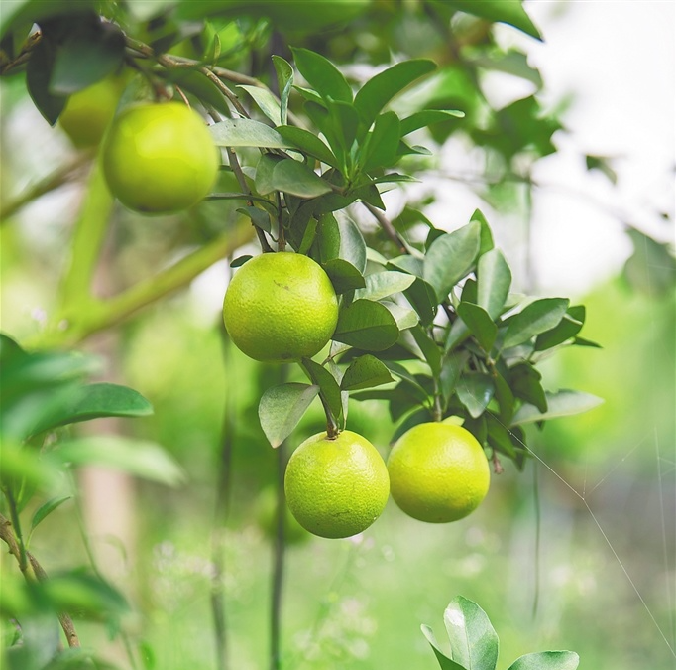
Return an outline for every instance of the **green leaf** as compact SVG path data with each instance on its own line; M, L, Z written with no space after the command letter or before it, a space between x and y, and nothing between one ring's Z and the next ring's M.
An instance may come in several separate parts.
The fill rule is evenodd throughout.
M345 154L342 155L346 156L350 153L353 143L356 139L359 122L359 117L356 109L351 103L340 101L328 101L329 120L334 131L334 136ZM329 137L327 138L334 147Z
M366 354L357 358L350 364L345 373L341 383L341 390L354 390L370 388L394 381L386 365L373 355Z
M487 312L491 319L496 319L502 312L508 296L511 280L511 273L503 253L498 249L494 248L480 256L477 266L477 304Z
M38 508L34 514L32 519L30 532L32 533L40 523L63 503L73 497L72 495L56 497L51 499Z
M97 383L75 387L66 395L62 397L56 409L42 419L33 432L34 434L63 425L86 421L102 417L133 417L148 416L153 413L153 408L149 401L136 391L124 386L108 383Z
M268 212L255 206L245 206L247 207L237 208L236 211L248 216L254 225L269 233L272 232L271 218Z
M258 411L261 426L272 447L276 448L280 446L286 438L290 435L312 401L319 394L320 386L291 382L266 389L260 401Z
M407 307L403 307L393 302L387 301L381 301L381 304L383 304L393 316L399 331L409 330L419 324L419 320L415 311Z
M264 114L277 126L282 125L282 112L280 103L270 90L259 86L243 85L239 85L238 88L244 89L253 99Z
M438 300L442 302L457 283L471 271L480 248L480 223L472 222L455 231L438 237L432 242L425 256L423 267L423 279L429 283L435 290Z
M488 445L497 452L504 454L512 460L516 460L516 453L510 435L509 430L497 419L489 411L482 417L485 421Z
M475 0L436 0L447 7L474 15L492 22L505 23L514 27L535 39L542 40L540 33L522 7L522 0L483 0L479 3Z
M457 385L470 354L467 350L446 353L442 360L440 375L440 385L443 397L447 403L451 397Z
M569 305L569 299L553 298L547 298L534 301L526 306L522 311L506 320L507 330L503 343L503 348L506 349L527 341L535 336L553 329L560 323L566 312Z
M579 656L575 652L567 651L548 651L544 652L532 653L519 657L507 670L577 670L579 663Z
M672 291L675 286L675 254L670 248L670 243L660 243L637 230L631 229L626 232L632 242L634 251L625 264L622 271L622 277L633 287L650 296L657 296Z
M481 307L472 303L466 302L461 302L458 306L456 311L459 316L468 327L479 343L485 351L490 352L496 339L498 332L498 328L488 313Z
M573 306L569 308L559 324L553 329L536 336L535 351L542 351L553 347L577 335L582 329L585 319L585 306Z
M451 644L451 656L453 660L468 670L494 670L498 659L499 639L487 615L481 607L475 603L460 596L456 596L449 604L444 613L444 621Z
M424 636L431 646L440 666L441 670L465 670L467 669L453 661L443 654L439 647L433 632L431 628L422 623L420 628Z
M394 443L402 435L413 427L422 423L430 422L432 418L430 411L425 407L418 407L420 408L407 415L405 419L400 423L395 431L390 443ZM391 416L393 413L391 408L391 410Z
M470 222L475 221L479 222L481 226L480 241L480 251L479 253L480 257L495 247L492 230L488 222L481 210L476 209L471 217Z
M321 216L319 220L317 241L320 259L322 265L334 259L341 259L348 262L356 268L361 275L365 270L367 262L366 243L359 228L352 221L342 218L338 220L330 213Z
M400 131L399 119L394 112L390 111L377 116L373 130L369 133L361 151L360 162L363 171L369 172L378 168L390 167L398 160L397 151L399 145Z
M365 287L365 279L359 270L351 263L339 258L338 258L321 263L323 268L329 277L333 285L336 292L340 294Z
M440 373L442 362L442 354L440 348L429 333L427 333L423 327L419 326L411 329L411 333L425 359L429 366L434 377L437 377Z
M342 400L340 387L332 374L320 364L308 358L303 358L301 363L304 370L309 377L312 383L319 386L320 390L320 394L329 407L334 417L339 421L342 414Z
M466 407L472 418L477 418L483 414L492 398L494 394L495 388L491 376L484 373L465 373L456 387L456 392L461 403Z
M533 366L526 362L517 364L510 369L509 381L510 387L516 397L520 398L537 407L540 412L545 413L548 408L545 393L540 383L541 375Z
M225 119L208 127L216 145L224 147L249 147L286 149L284 148L295 148L291 143L285 140L276 130L265 124L251 119L241 118Z
M465 113L458 110L424 110L416 112L400 121L400 136L404 136L416 130L433 124L439 122L448 120L450 118L461 118L465 117Z
M394 318L387 308L380 303L362 299L340 309L337 327L332 339L343 342L364 350L379 351L386 349L394 344L398 338L399 332Z
M588 393L570 390L561 390L555 393L545 392L548 411L541 413L535 405L525 404L520 407L515 414L512 421L513 426L536 422L573 415L587 411L596 407L602 403L603 399Z
M341 72L328 60L319 54L305 49L293 48L291 49L296 67L310 85L325 98L351 103L353 99L352 89Z
M28 91L32 100L42 115L51 125L55 125L59 115L64 109L67 99L66 95L52 93L50 87L51 76L55 65L56 48L49 40L42 38L31 51L31 56L26 69L26 82Z
M273 183L273 172L278 163L286 159L271 153L263 153L260 158L256 167L255 186L258 193L263 196L271 194L275 191L275 187Z
M495 396L498 401L500 409L500 419L504 424L509 425L513 417L515 401L514 396L507 381L501 373L494 374Z
M355 299L366 299L377 301L403 291L409 287L416 279L411 275L394 271L384 271L371 274L365 277L365 288L355 291Z
M304 164L292 159L285 159L275 165L272 175L272 183L275 190L290 194L300 198L315 198L332 191L330 185Z
M426 327L432 324L437 312L437 298L434 288L422 279L416 278L412 285L404 291L404 296L418 314L422 325Z
M433 70L437 66L430 60L409 60L397 64L381 72L370 79L357 93L355 97L355 105L367 130L389 101L399 92L416 79Z
M295 147L304 153L315 158L321 162L336 168L341 169L338 161L329 148L321 139L309 131L293 126L282 125L276 129L280 134L290 145Z
M510 50L506 53L501 52L495 53L487 52L484 48L475 55L469 55L464 57L464 61L477 67L489 69L508 73L531 82L539 89L543 86L542 78L538 69L530 66L528 63L526 54L515 50Z
M103 435L83 438L60 443L57 448L50 453L50 458L59 463L76 467L94 465L123 471L146 479L160 482L174 487L184 480L184 473L163 448L154 443Z
M203 73L199 71L185 68L174 68L157 71L160 76L175 84L184 91L192 94L198 98L201 102L212 106L218 111L226 116L230 116L230 110L229 103L215 84Z
M279 90L280 90L281 114L281 123L286 124L287 120L288 98L293 82L293 70L290 64L279 56L273 54L272 60L277 73Z

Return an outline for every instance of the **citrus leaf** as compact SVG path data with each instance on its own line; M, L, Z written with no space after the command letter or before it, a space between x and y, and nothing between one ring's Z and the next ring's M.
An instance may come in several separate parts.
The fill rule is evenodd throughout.
M351 103L353 99L352 89L341 72L328 60L319 54L309 50L300 48L291 48L296 67L309 84L323 97Z
M440 302L444 300L458 282L469 273L473 266L480 248L480 222L474 221L451 233L441 235L434 240L427 251L423 264L423 279L433 287Z
M340 310L337 327L332 339L346 343L361 349L379 351L386 349L395 343L399 334L395 319L385 306L377 302L361 299L354 302Z
M286 159L277 163L273 169L272 176L272 184L275 190L290 194L300 198L314 198L332 192L329 184L304 164L291 159Z
M579 656L575 652L567 651L548 651L544 652L532 653L520 657L509 666L508 670L577 670L579 663Z
M57 462L75 467L94 465L123 471L146 479L160 482L172 486L179 485L184 479L184 473L164 449L155 443L104 435L87 437L61 443L50 453L50 457Z
M440 375L440 384L443 397L447 403L452 395L460 379L462 371L470 355L467 350L461 350L457 352L446 353L442 361Z
M63 94L55 94L50 89L51 76L55 65L56 49L48 39L42 38L31 51L31 56L26 69L26 83L29 94L35 105L42 115L51 125L55 125L58 118L67 103L67 96Z
M387 103L400 91L416 79L433 70L437 66L430 60L409 60L397 64L379 73L366 82L355 96L355 106L367 128L368 129Z
M280 103L269 89L257 86L245 85L239 85L238 88L244 89L253 99L264 114L277 126L282 125L282 112Z
M542 39L538 30L524 10L521 0L483 0L479 3L475 0L444 0L444 5L488 20L494 22L505 23L514 27L528 35L538 40Z
M535 336L553 329L561 322L567 310L569 303L569 299L553 298L547 298L534 301L526 306L522 311L506 320L507 330L503 343L504 349L523 343Z
M548 408L545 393L540 383L541 375L533 366L525 362L517 364L510 369L509 381L511 389L515 396L535 406L542 413L546 412Z
M388 369L382 361L370 354L366 354L355 359L348 367L341 382L341 389L346 390L354 390L370 388L394 381Z
M369 172L378 168L392 166L397 160L397 150L399 145L400 131L399 119L394 112L390 111L377 116L373 129L364 143L360 158L360 162L364 171Z
M277 448L290 435L312 401L318 394L321 388L317 385L311 385L300 383L290 382L267 389L260 400L258 414L262 428L272 447Z
M294 147L291 143L285 140L276 130L265 124L251 119L241 118L227 119L208 126L216 145L224 147L249 147L285 149Z
M456 392L461 403L466 407L473 418L478 418L484 413L495 392L495 388L491 376L483 373L466 373L461 379L456 388Z
M315 158L323 163L339 169L340 166L338 161L329 148L321 139L312 133L304 129L293 126L283 125L276 129L284 139L302 152Z
M73 497L72 495L65 495L67 496L56 497L43 504L35 513L32 519L30 532L32 532L40 523L63 503Z
M355 292L355 299L360 299L362 298L377 301L403 291L409 287L417 279L411 275L394 271L385 271L371 274L365 277L365 288L359 290Z
M581 330L584 324L586 311L585 306L573 306L568 309L561 321L556 327L537 336L535 346L535 351L541 351L555 346L577 335Z
M501 313L508 296L511 280L511 273L503 253L498 249L494 248L481 255L477 265L477 304L485 310L491 319L496 319Z
M452 118L463 118L465 113L458 110L423 110L414 113L400 121L400 136L404 136L418 129Z
M364 288L365 284L365 279L359 270L349 262L339 258L322 263L323 268L329 277L337 294L341 294L353 290Z
M434 634L431 628L425 624L421 624L421 631L428 642L431 646L434 653L440 666L441 670L466 670L464 667L453 661L443 654L439 647Z
M511 425L515 426L578 414L587 411L596 407L605 401L597 396L584 392L569 390L561 390L555 393L545 392L547 404L547 412L540 412L534 405L525 404L520 407L515 414Z
M287 112L289 95L293 82L293 70L290 64L279 56L273 54L272 60L277 73L279 90L280 90L281 116L281 123L286 125L287 119Z
M309 377L312 383L319 386L321 396L328 405L334 417L339 421L342 414L342 400L340 388L336 380L332 374L320 364L308 358L302 358L302 366Z
M337 221L333 214L329 213L321 216L319 220L317 242L320 255L320 263L324 264L335 259L341 259L350 263L362 274L366 268L367 260L366 243L359 228L351 221L343 219Z
M488 313L481 307L472 303L466 302L461 302L458 306L456 311L459 316L467 326L485 351L490 352L496 339L498 332L498 328Z
M463 667L469 669L494 670L498 659L499 639L487 615L481 607L475 603L460 596L456 596L449 604L444 613L444 621L451 645L451 658Z
M268 152L261 155L256 168L255 183L256 191L263 196L271 194L276 190L273 182L273 172L278 163L285 160L281 157Z
M402 331L410 329L418 325L419 321L417 314L414 310L389 301L382 301L381 304L383 304L394 317L398 330Z
M428 364L434 377L440 375L442 355L439 347L432 337L420 326L411 329L411 334L419 347L423 356Z

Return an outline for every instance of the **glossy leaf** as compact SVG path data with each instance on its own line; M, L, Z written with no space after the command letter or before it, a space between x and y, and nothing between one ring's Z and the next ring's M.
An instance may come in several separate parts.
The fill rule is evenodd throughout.
M579 657L577 653L569 651L547 651L545 652L532 653L520 657L515 662L511 664L508 670L576 670L579 665Z
M418 78L432 71L437 66L430 60L409 60L397 64L381 72L370 79L357 93L355 97L355 106L368 129L386 105L396 94Z
M374 124L374 128L368 136L360 159L363 171L369 172L379 167L389 167L397 161L397 152L401 132L399 120L396 114L391 111L378 115Z
M359 121L359 117L356 109L350 102L338 101L328 101L329 120L334 131L334 136L344 152L344 156L348 155L357 136Z
M490 352L496 339L498 332L498 328L488 313L481 307L472 303L466 302L461 302L456 309L457 313L486 352Z
M257 86L247 85L240 85L237 87L246 91L253 99L264 114L277 126L282 125L282 112L280 103L269 89Z
M348 367L341 382L341 390L355 390L369 388L392 382L393 379L388 369L382 361L370 354L366 354L355 359Z
M293 48L291 49L296 67L309 84L323 97L339 101L352 102L353 98L352 89L341 72L331 62L321 55L307 49Z
M290 64L279 56L273 54L272 60L277 73L279 92L280 90L280 106L281 124L286 124L287 120L288 98L293 82L293 70Z
M285 140L276 130L265 124L255 120L244 118L237 118L233 119L226 119L210 126L209 129L216 145L223 147L241 147L276 148L281 149L294 148L293 144Z
M597 396L584 392L569 390L561 390L555 393L545 392L548 408L546 412L541 412L534 405L524 404L516 412L511 425L520 425L582 413L594 408L601 404L604 400Z
M443 301L457 283L468 274L474 265L480 246L480 223L472 222L451 233L445 234L435 239L426 253L423 266L423 279L429 283L435 290L438 300Z
M439 376L442 362L442 354L440 348L429 333L420 327L412 328L411 333L426 361L430 367L433 376Z
M410 329L418 325L419 321L416 312L410 308L401 306L393 302L385 300L381 302L394 317L398 330L402 331Z
M447 403L450 399L460 379L462 371L466 365L469 355L468 350L462 350L457 352L447 353L442 359L440 375L440 385L443 397Z
M492 398L495 392L495 388L492 379L488 374L480 373L468 373L463 375L456 387L456 392L462 404L466 407L473 418L477 418L483 414Z
M429 626L422 624L421 627L421 631L430 645L440 666L441 670L466 670L464 667L453 661L443 654L439 646L432 630Z
M487 615L481 607L475 603L460 596L449 603L444 613L444 621L451 644L451 658L464 668L475 670L494 670L498 659L499 643L498 637Z
M164 449L158 445L150 442L128 439L117 436L102 435L82 438L60 443L57 448L50 453L50 458L59 463L76 467L93 465L122 471L139 477L173 486L177 485L185 479L184 473Z
M32 518L30 531L32 532L44 519L57 509L60 505L73 497L72 495L67 495L65 496L61 496L50 499L37 509Z
M339 258L338 258L321 263L323 268L331 280L335 290L339 294L361 289L365 287L365 278L357 268L351 263Z
M577 335L582 329L585 319L585 306L573 306L568 309L561 321L556 327L537 336L535 346L536 351L541 351L555 346Z
M543 413L547 411L548 407L545 392L540 382L541 378L541 374L531 365L527 363L520 363L511 368L509 377L510 387L515 396L537 407L538 410Z
M268 388L263 395L260 401L258 411L261 426L272 447L277 448L290 435L313 400L318 394L320 389L319 385L311 385L300 383L290 382L284 384Z
M394 344L398 338L399 332L394 318L387 308L380 303L362 299L354 302L340 310L338 323L333 338L337 340L368 351L380 351L386 349Z
M423 110L415 113L401 120L400 125L400 136L404 136L416 130L433 124L439 122L448 120L451 118L463 118L465 113L458 110L439 110L434 109L430 110Z
M272 184L275 190L290 194L300 198L315 198L332 191L330 185L304 164L291 159L286 159L277 163L273 169L272 176Z
M403 291L407 289L416 279L411 275L394 271L384 271L371 274L365 277L365 288L356 291L355 298L360 299L362 298L377 301Z
M319 137L308 131L294 126L288 126L284 125L278 127L277 130L284 139L304 153L326 164L336 168L340 167L338 161L329 148Z
M480 236L480 257L489 251L493 249L495 245L492 232L488 222L481 210L476 209L471 217L470 222L475 221L479 222L481 227Z
M320 394L329 407L334 417L338 420L342 414L342 402L341 391L338 382L328 370L320 364L308 358L302 358L302 366L312 383L319 386Z
M506 320L507 330L503 343L503 348L506 349L525 342L535 336L555 328L561 321L568 308L569 303L568 299L554 298L548 298L534 301L525 307L522 311Z
M50 40L41 39L31 51L31 56L26 69L26 79L27 89L35 105L42 115L51 125L55 125L56 121L66 105L67 95L53 93L50 89L50 81L55 64L56 48Z
M511 281L511 273L503 253L498 249L494 248L480 256L477 266L477 304L485 310L492 320L497 318L501 313L505 305L509 292Z
M535 39L541 40L540 33L522 7L522 0L483 0L479 3L475 0L442 0L446 6L461 11L486 19L492 22L505 23L514 27Z
M320 255L320 261L322 265L329 261L338 258L350 263L361 273L365 272L367 260L366 243L359 228L351 221L344 219L337 220L332 214L321 215L319 222L317 243Z

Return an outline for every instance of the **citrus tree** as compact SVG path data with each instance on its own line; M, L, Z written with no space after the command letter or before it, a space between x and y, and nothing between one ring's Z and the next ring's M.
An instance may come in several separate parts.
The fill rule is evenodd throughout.
M88 167L87 191L71 231L70 252L44 329L21 343L3 335L1 355L7 383L3 388L2 536L27 583L12 582L3 596L3 613L23 623L5 651L11 668L87 667L68 609L105 619L113 631L124 599L94 570L49 578L29 548L31 532L66 498L49 498L50 484L67 469L98 463L172 484L181 475L158 446L107 438L75 441L62 426L103 416L139 416L152 411L146 400L129 388L108 384L84 384L93 362L68 352L94 334L109 331L188 283L217 261L228 257L233 275L224 299L223 318L230 341L247 356L267 364L294 363L304 376L269 384L259 401L259 422L273 449L282 446L313 402L321 403L326 422L292 454L283 482L292 515L308 531L331 539L363 532L380 516L390 492L404 513L426 522L451 522L472 513L486 495L492 474L510 463L520 470L531 456L525 427L593 408L600 400L579 390L543 388L538 363L566 346L598 346L581 335L586 309L560 296L528 296L515 286L506 256L496 243L490 222L479 208L460 228L428 218L414 196L391 218L384 202L396 188L402 194L436 159L436 153L452 135L481 151L498 178L480 192L494 206L516 181L529 186L529 165L555 150L551 135L561 127L556 117L544 114L534 94L495 110L483 94L478 80L482 69L501 69L540 85L540 76L519 51L503 51L493 35L498 22L538 40L540 35L519 2L327 2L315 14L300 2L43 2L26 0L2 3L0 71L18 98L24 88L46 121L63 129L77 149L75 164ZM91 288L110 220L126 216L147 227L175 226L163 260L146 259L152 271L116 294L101 299ZM388 467L371 442L351 429L350 400L384 402L396 427ZM69 164L2 211L8 226L13 213L71 178L75 165ZM43 613L55 610L72 651L58 653ZM570 668L573 655L544 658L514 667ZM28 521L26 506L42 501ZM447 659L442 667L471 668ZM279 667L279 649L273 649L272 667ZM368 66L360 70L342 66L352 62Z

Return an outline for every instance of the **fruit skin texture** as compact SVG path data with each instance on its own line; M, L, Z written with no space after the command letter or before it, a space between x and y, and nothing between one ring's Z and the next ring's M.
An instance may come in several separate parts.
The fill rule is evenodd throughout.
M349 537L365 530L379 517L386 505L389 494L389 480L387 467L375 447L363 437L350 431L343 431L334 439L329 439L324 432L309 438L294 451L285 470L284 487L287 503L293 515L302 527L314 534L326 538L340 538Z
M484 451L473 435L461 426L433 422L416 425L398 439L388 459L392 495L399 508L413 518L430 523L443 523L461 519L476 509L488 492L490 481L490 469Z
M219 160L216 148L210 133L199 115L180 102L157 103L145 102L127 107L117 116L104 139L102 158L104 174L111 192L126 206L137 211L156 214L175 212L196 204L208 194L217 176Z
M315 355L331 338L338 320L338 301L332 284L325 272L317 263L305 255L289 252L263 253L248 261L234 274L224 298L223 315L226 328L235 345L247 355L259 361L278 363L295 361Z
M124 86L124 80L119 77L107 77L69 96L65 107L59 116L58 122L75 147L80 149L96 147L100 143L109 124L112 120Z

